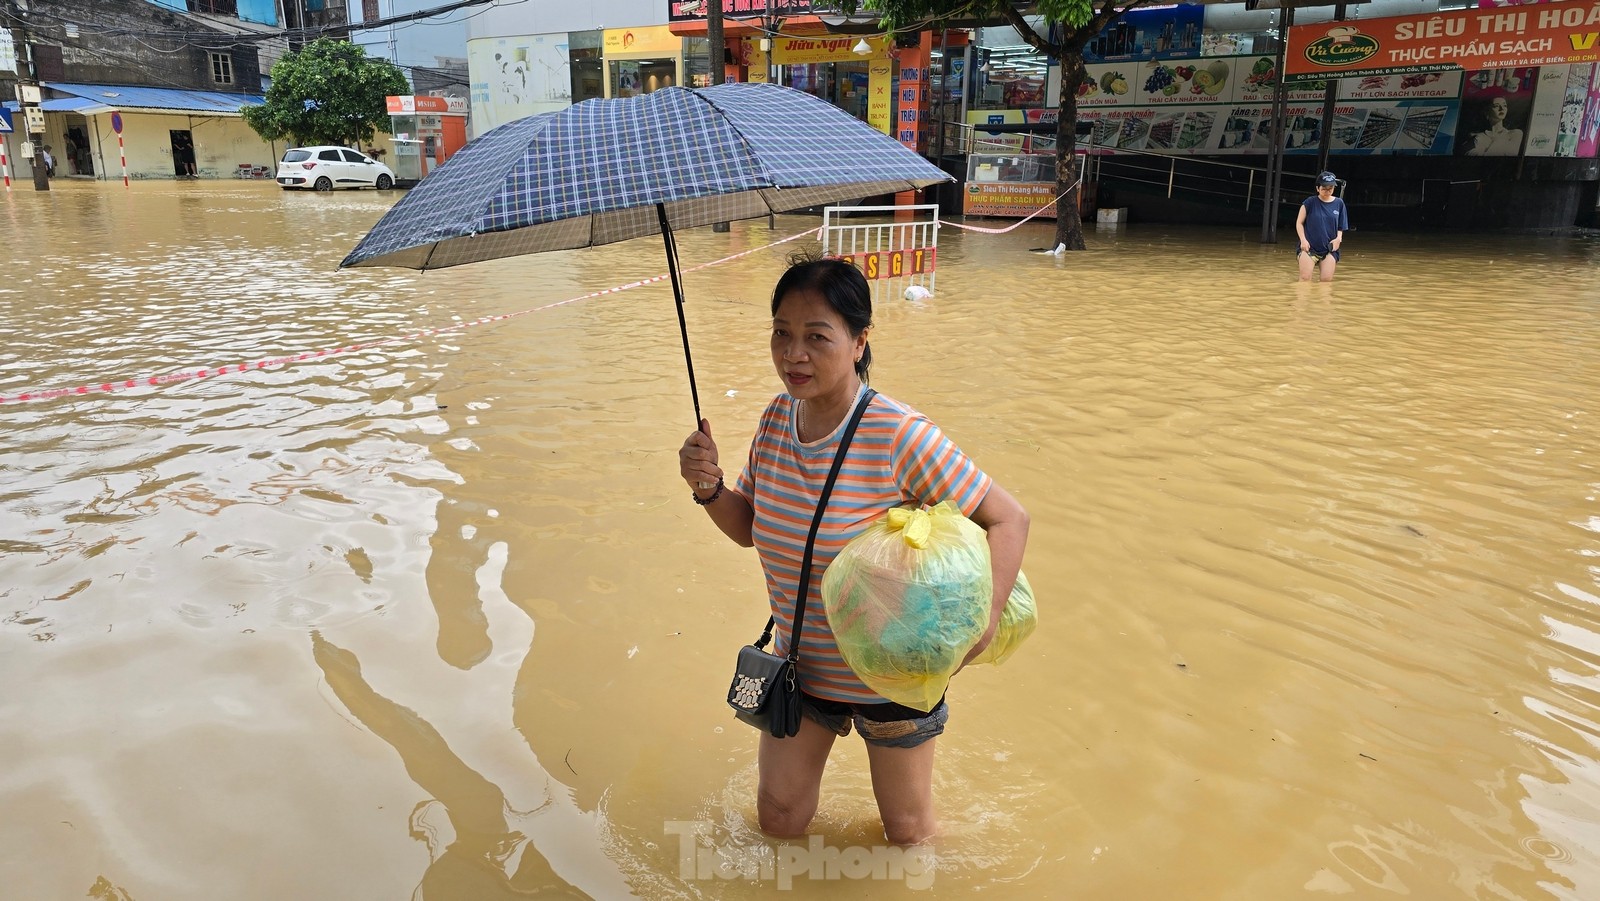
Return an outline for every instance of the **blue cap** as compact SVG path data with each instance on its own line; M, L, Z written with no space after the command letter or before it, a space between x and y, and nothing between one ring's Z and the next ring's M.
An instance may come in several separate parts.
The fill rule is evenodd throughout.
M1318 186L1337 186L1338 180L1334 174L1328 171L1323 171L1316 177L1315 184Z

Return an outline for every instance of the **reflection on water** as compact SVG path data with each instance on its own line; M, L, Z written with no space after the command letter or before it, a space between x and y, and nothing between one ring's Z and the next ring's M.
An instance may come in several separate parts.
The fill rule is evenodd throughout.
M366 344L355 352L171 385L0 407L0 761L0 882L21 897L173 898L622 896L739 898L768 892L759 865L784 853L754 828L754 736L720 702L735 649L759 630L763 593L754 556L719 539L675 477L674 450L693 423L667 289L647 288L465 329L480 317L529 309L661 272L660 246L647 241L423 274L333 267L394 198L371 193L298 196L254 184L68 185L0 200L0 238L12 263L0 288L0 396ZM1027 564L1045 615L1038 634L1012 663L962 674L936 778L943 820L935 890L1032 897L1279 897L1303 893L1592 897L1600 892L1600 481L1593 461L1600 247L1593 239L1353 234L1335 285L1297 284L1291 251L1213 228L1100 230L1087 254L1043 257L1048 225L1001 237L944 232L936 296L879 303L875 386L927 412L1028 505L1035 521ZM787 246L689 276L690 324L705 411L732 460L775 389L762 335L765 303ZM815 830L834 849L881 843L862 749L852 738L837 749ZM761 246L812 224L787 217L680 236L686 265ZM811 879L797 893L899 893L907 883ZM681 863L684 834L726 866L709 876Z

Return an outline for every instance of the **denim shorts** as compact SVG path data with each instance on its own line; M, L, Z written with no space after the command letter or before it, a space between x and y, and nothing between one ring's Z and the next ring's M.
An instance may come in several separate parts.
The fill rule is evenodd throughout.
M852 724L867 744L895 748L914 748L943 733L948 719L948 705L942 698L932 711L927 713L894 703L858 704L821 699L802 692L802 712L809 719L841 736L849 735Z

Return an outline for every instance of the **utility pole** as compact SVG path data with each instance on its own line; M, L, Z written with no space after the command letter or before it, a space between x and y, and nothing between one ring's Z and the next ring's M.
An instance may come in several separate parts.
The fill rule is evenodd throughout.
M1281 190L1284 159L1284 137L1283 121L1287 99L1287 86L1284 78L1285 56L1289 30L1293 25L1295 7L1286 2L1282 8L1275 70L1277 74L1271 110L1270 137L1266 177L1266 196L1263 208L1261 243L1277 243L1278 218L1280 214Z
M710 81L712 86L724 84L726 79L725 54L725 43L722 0L704 0L707 18L707 29ZM713 233L725 233L730 231L730 222L713 222Z
M22 130L28 137L34 150L31 159L35 191L50 191L50 186L43 154L44 118L40 103L40 94L26 20L22 16L28 0L6 0L7 18L14 24L17 47L17 98L22 121Z
M711 85L720 85L726 82L726 68L724 62L726 50L724 28L722 0L705 0L707 15L707 35L709 47Z
M1331 133L1334 120L1339 79L1330 77L1326 83L1324 95L1320 134L1317 168L1318 172L1328 170L1331 150ZM1346 17L1347 3L1339 2L1335 7L1334 22L1343 22Z

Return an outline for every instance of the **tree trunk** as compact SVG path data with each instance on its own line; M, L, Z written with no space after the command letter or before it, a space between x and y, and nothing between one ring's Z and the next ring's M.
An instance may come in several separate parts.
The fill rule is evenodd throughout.
M1084 250L1085 246L1079 200L1082 188L1078 181L1080 175L1076 150L1077 91L1087 75L1081 49L1065 49L1060 60L1062 71L1057 129L1056 195L1064 194L1057 202L1055 246L1065 245L1067 250Z

